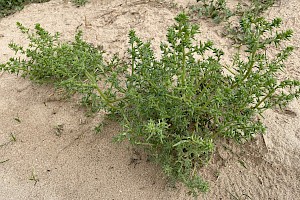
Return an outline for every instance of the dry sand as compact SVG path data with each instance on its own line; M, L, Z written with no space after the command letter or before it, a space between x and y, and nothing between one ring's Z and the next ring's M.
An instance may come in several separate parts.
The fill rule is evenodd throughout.
M119 133L120 127L116 122L108 122L101 134L95 134L93 127L103 119L103 112L94 117L87 117L83 109L74 100L60 100L52 87L36 85L25 79L4 73L0 77L0 200L14 200L43 199L48 200L107 199L111 200L152 199L190 199L185 190L180 184L175 188L170 187L159 168L146 160L145 156L137 152L126 143L116 144L111 142L111 138ZM211 165L203 170L204 176L210 181L211 189L206 195L200 195L198 199L245 199L262 200L266 199L291 200L300 199L300 101L293 101L284 112L272 110L266 111L264 121L268 128L267 134L242 148L228 144L235 154L231 154L219 146ZM92 0L85 7L77 8L66 1L54 0L47 3L28 5L20 12L0 20L0 62L6 61L13 53L6 47L12 40L21 44L27 43L14 24L18 21L31 28L37 22L51 32L58 31L63 33L62 38L70 41L78 27L84 31L84 39L96 45L102 45L110 53L124 53L127 47L127 34L130 29L135 29L138 35L145 39L152 39L156 49L159 41L165 38L166 28L171 25L178 11L169 1L139 0ZM300 43L300 0L286 0L278 7L271 8L264 16L271 18L278 16L284 19L283 28L292 28L295 33L291 43L297 48L288 61L286 76L300 79L300 52L298 48ZM230 55L234 50L221 35L221 26L215 26L209 22L199 19L202 29L202 38L211 39ZM179 0L175 2L184 7L191 1ZM57 126L62 127L59 137L57 134ZM16 141L12 141L11 133L15 136ZM32 175L38 180L34 182Z

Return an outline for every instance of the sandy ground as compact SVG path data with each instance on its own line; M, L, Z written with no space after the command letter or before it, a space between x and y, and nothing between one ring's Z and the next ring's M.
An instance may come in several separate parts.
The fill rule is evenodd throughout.
M93 117L87 117L75 100L60 100L52 87L36 85L25 79L4 73L0 77L0 200L44 199L48 200L107 199L111 200L152 199L190 199L185 190L180 184L175 188L170 187L159 168L151 163L147 162L146 157L133 149L126 143L116 144L111 142L111 138L119 133L120 127L116 122L108 122L101 134L95 134L94 126L103 120L103 112ZM219 146L210 166L203 169L203 174L210 181L211 189L207 194L200 195L198 199L249 199L258 200L262 199L295 200L300 198L300 101L293 101L285 111L270 110L265 113L265 123L268 128L267 134L241 148L229 143L232 153ZM18 21L32 28L35 23L39 23L48 30L62 32L62 39L71 40L78 27L84 31L84 39L96 45L103 45L108 53L125 53L127 46L127 34L130 29L135 29L141 38L153 40L154 46L158 48L159 41L165 38L166 28L173 23L178 10L170 1L140 0L92 0L85 7L77 8L66 1L53 0L47 3L27 5L21 12L0 20L0 62L6 61L13 53L6 47L12 40L21 44L27 43L14 25ZM282 1L280 6L271 8L264 16L271 18L278 16L284 19L283 28L292 28L295 32L291 43L297 48L288 61L286 76L300 79L299 65L300 61L300 5L299 0ZM199 19L203 39L211 39L220 47L226 50L228 60L234 50L221 34L221 26L216 26L209 22ZM184 7L191 1L179 0L174 2Z

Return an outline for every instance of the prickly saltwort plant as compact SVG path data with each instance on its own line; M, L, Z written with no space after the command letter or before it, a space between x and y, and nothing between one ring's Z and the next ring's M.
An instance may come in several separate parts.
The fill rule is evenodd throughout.
M22 76L27 76L36 81L50 81L71 91L79 91L83 94L93 95L93 102L104 108L114 116L121 120L123 127L123 132L115 138L116 142L127 139L134 145L139 146L145 150L152 159L160 165L167 176L172 180L184 183L194 195L208 190L208 185L201 177L197 170L208 163L214 151L214 144L217 139L227 138L242 143L257 134L264 132L265 128L257 116L267 109L277 106L282 107L295 98L299 98L299 91L300 82L295 80L278 80L277 73L285 68L284 62L292 51L292 47L281 48L281 42L291 39L292 31L277 31L281 23L281 19L275 19L270 22L261 17L248 16L243 18L240 23L240 29L244 36L244 51L235 55L231 66L221 64L223 51L214 47L211 41L204 42L195 40L195 36L199 33L199 27L189 23L189 19L183 12L175 18L176 23L168 29L167 42L161 42L161 55L159 59L155 56L150 42L144 42L136 36L135 31L129 31L129 60L123 60L115 56L108 62L103 62L101 52L83 42L77 34L74 43L58 45L58 35L52 37L37 25L37 38L29 34L29 38L35 46L26 50L12 43L11 48L26 55L28 59L12 58L5 64L0 65L1 69L14 73L22 72ZM277 46L278 54L272 57L268 55L267 50ZM20 26L22 31L28 35L28 29ZM105 83L105 87L100 87L98 83Z

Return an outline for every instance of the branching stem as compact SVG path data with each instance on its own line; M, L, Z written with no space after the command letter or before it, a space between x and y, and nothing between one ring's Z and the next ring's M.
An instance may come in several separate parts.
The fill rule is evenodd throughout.
M233 89L249 77L253 69L253 67L255 63L255 59L256 53L258 49L258 43L257 41L253 49L251 54L249 63L247 71L243 78L232 86L231 88ZM257 40L259 40L258 38Z
M106 102L109 107L115 110L117 109L116 107L111 104L120 100L118 100L110 101L108 98L102 91L97 84L96 80L92 76L89 72L86 71L85 73L88 78L92 83L95 88L98 92L102 99Z
M272 90L261 100L253 107L253 109L257 109L262 103L266 101L266 99L267 99L276 91L277 87L276 88Z

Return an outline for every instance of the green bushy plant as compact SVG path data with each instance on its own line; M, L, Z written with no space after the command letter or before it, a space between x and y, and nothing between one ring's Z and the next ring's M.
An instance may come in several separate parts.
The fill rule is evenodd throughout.
M15 12L20 10L23 9L24 5L30 3L41 3L49 1L50 0L0 0L0 18L4 17L11 14L15 13Z
M294 98L299 96L299 81L291 80L278 81L276 77L278 71L284 69L284 62L293 49L292 47L285 48L273 58L267 56L266 49L273 45L278 47L282 41L287 40L292 36L292 31L274 32L280 26L281 20L275 18L272 22L268 22L263 18L243 18L240 25L245 36L246 56L244 61L238 53L234 58L234 62L230 67L219 64L223 52L213 46L212 42L196 42L195 37L198 33L198 26L189 24L187 15L181 14L176 18L177 24L169 28L167 36L169 42L161 44L161 59L156 59L149 42L144 43L136 36L134 32L130 32L130 46L129 53L131 61L117 71L126 72L120 77L126 77L125 83L121 84L115 78L111 84L126 85L119 93L123 93L124 99L118 105L118 113L123 117L124 133L117 139L128 138L133 144L143 146L156 162L162 166L163 170L170 178L183 182L195 194L199 191L206 191L208 187L197 173L197 169L208 162L214 150L214 141L219 138L229 138L239 142L251 139L256 133L263 133L265 129L263 124L255 118L265 110L277 106L284 106ZM267 33L272 35L266 37Z
M101 101L96 105L103 107L114 116L121 120L124 131L114 139L118 142L127 139L134 145L139 146L145 150L152 159L160 165L167 176L172 180L184 183L194 195L208 190L208 185L198 172L198 169L208 163L213 154L216 140L226 138L234 140L241 143L252 138L256 134L263 133L265 128L256 116L268 109L276 106L283 107L294 98L298 98L300 82L295 80L278 80L277 73L285 68L284 62L292 51L292 47L281 48L282 41L288 40L292 35L292 31L277 31L281 23L281 19L275 19L270 22L261 17L248 16L243 18L240 23L240 28L244 36L244 52L235 55L231 66L221 64L223 52L215 47L211 41L204 42L195 40L199 30L198 26L190 24L188 17L184 14L179 14L175 19L177 23L168 29L167 42L161 44L161 53L160 58L156 58L150 42L144 42L138 38L134 30L129 32L129 41L128 60L122 60L116 56L109 62L103 62L101 53L76 37L75 43L60 45L56 48L52 48L54 42L43 30L41 36L34 40L33 50L24 50L21 46L11 45L14 50L25 53L27 59L12 58L8 63L1 65L1 69L14 73L22 72L34 80L43 82L50 80L59 86L66 87L72 91L79 91L83 93L93 94L94 102ZM273 57L268 55L267 50L271 47L277 47L278 54ZM28 35L28 30L21 26L21 30ZM87 53L97 51L96 57ZM105 83L105 86L99 87L99 83ZM84 48L83 54L79 49ZM83 86L89 90L82 90ZM41 27L37 26L38 32Z
M251 0L251 4L243 11L242 12L243 15L248 14L256 15L260 15L265 11L274 5L279 0Z
M53 83L55 87L65 89L66 94L70 95L75 93L79 93L83 95L82 102L94 111L97 111L99 107L97 97L93 92L94 88L87 83L87 78L85 74L87 72L97 75L103 72L103 52L82 40L82 32L76 33L74 42L64 42L60 41L60 33L51 34L41 27L40 24L36 24L34 33L32 32L21 24L17 23L18 28L26 35L30 42L27 49L20 45L14 43L10 43L9 46L18 56L10 58L8 62L0 65L0 69L12 73L21 74L22 77L28 77L33 81L39 83Z
M196 1L202 3L199 5L192 6L191 9L192 12L196 12L200 17L204 16L210 18L212 18L214 22L219 23L226 20L232 16L234 14L233 13L226 5L226 0L198 0Z
M87 2L88 4L88 0L72 0L73 4L77 6L77 7L84 6Z
M249 5L247 5L247 4L243 6L239 3L237 4L236 9L234 12L234 15L239 16L240 19L244 18L255 17L261 16L264 12L274 5L279 0L251 0ZM243 39L244 35L240 29L240 27L234 26L233 27L231 23L227 23L227 25L225 28L225 35L234 40L234 42L239 43L243 43Z
M197 169L207 163L213 154L215 139L226 138L241 142L251 139L255 134L264 133L265 127L256 117L265 110L277 106L284 106L295 97L299 97L299 81L293 80L278 81L277 76L279 71L284 69L284 62L292 51L293 47L279 48L282 41L287 40L293 35L291 30L280 32L275 31L281 24L281 19L275 19L270 23L263 18L250 16L241 20L240 24L245 40L244 60L240 54L235 55L232 66L227 66L220 63L223 52L213 46L212 42L199 42L194 39L199 32L198 26L189 24L187 15L181 14L176 19L177 23L168 29L168 42L161 44L161 59L156 58L149 42L143 43L132 30L129 35L130 46L129 53L131 61L127 64L117 65L113 68L108 69L107 73L116 73L109 83L122 95L122 100L118 99L102 98L115 111L123 118L124 133L119 136L117 140L127 139L136 145L142 146L162 168L171 179L183 182L190 190L194 194L208 189L208 185L197 173ZM266 50L272 46L278 47L278 54L273 58L267 55Z
M227 21L230 17L235 16L244 16L249 15L258 16L260 15L269 8L275 4L279 0L251 0L248 5L246 4L242 6L241 2L236 5L236 9L231 9L227 7L227 1L225 0L196 0L197 2L201 2L197 5L191 6L191 13L195 13L200 17L204 16L208 18L212 18L214 22L219 23L225 21Z

